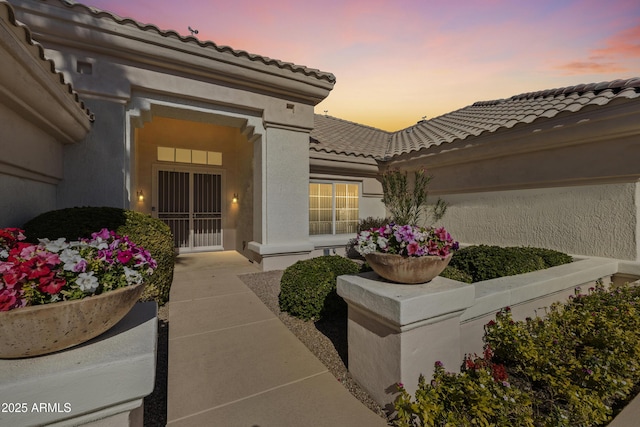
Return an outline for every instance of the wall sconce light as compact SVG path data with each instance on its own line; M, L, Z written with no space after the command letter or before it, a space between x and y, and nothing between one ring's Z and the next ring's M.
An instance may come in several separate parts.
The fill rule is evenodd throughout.
M137 191L137 198L139 202L143 202L144 200L144 196L142 191Z
M236 193L234 193L232 200L233 205L238 203L238 194Z

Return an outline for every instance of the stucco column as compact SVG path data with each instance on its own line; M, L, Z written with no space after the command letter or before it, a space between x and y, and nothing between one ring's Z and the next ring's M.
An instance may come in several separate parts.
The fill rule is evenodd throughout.
M299 259L306 258L313 248L308 232L309 139L308 130L274 125L265 125L265 133L261 139L255 143L254 152L255 169L254 174L254 240L249 243L249 249L258 254L263 270L282 269Z
M436 361L440 361L451 370L461 363L460 346L460 318L466 309L474 304L475 296L475 286L436 276L430 283L418 285L401 285L380 280L376 274L372 272L356 276L338 276L337 292L348 303L348 349L349 371L355 380L382 406L392 404L397 392L396 383L402 383L411 395L416 391L420 373L430 379Z

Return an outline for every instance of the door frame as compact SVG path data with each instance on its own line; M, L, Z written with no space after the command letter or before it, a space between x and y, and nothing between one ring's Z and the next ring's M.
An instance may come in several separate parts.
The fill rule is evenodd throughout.
M227 205L225 196L226 192L226 181L225 170L219 167L205 166L189 164L161 163L152 163L152 196L151 205L152 217L158 218L158 212L157 205L159 198L158 172L161 171L216 174L221 176L221 190L220 194L221 206L221 245L214 247L193 248L193 227L190 227L189 234L189 240L190 246L187 248L177 248L179 253L211 252L224 250L224 232L227 216ZM190 197L190 225L193 212L193 197ZM189 188L192 192L193 187Z

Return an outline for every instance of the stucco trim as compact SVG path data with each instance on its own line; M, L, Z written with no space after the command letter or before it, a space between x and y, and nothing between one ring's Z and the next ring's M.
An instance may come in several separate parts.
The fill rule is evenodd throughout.
M335 80L333 74L232 49L228 47L220 47L211 41L203 42L193 37L183 37L174 31L162 31L152 25L141 24L129 18L122 18L107 12L79 4L58 0L35 2L24 0L14 0L14 5L21 19L30 26L41 42L72 47L86 51L91 51L137 63L142 63L183 75L214 80L220 84L248 88L268 94L277 94L310 103L314 105L322 101L333 87Z
M0 50L3 61L0 71L0 93L5 100L4 103L47 132L55 136L60 142L71 143L81 141L90 130L93 117L72 87L56 69L54 62L46 57L42 46L33 40L29 28L17 21L14 10L7 2L0 0ZM16 84L19 75L21 82Z

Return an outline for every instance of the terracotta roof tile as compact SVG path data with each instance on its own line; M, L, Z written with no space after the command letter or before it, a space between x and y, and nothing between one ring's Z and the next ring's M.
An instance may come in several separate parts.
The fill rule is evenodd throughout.
M316 114L314 118L314 128L310 135L310 149L320 152L343 154L375 158L383 158L388 147L390 134L389 132L329 116Z
M311 150L363 156L383 160L394 156L480 135L552 118L565 114L577 112L585 108L596 108L606 105L615 100L628 100L640 97L640 77L624 80L587 84L520 94L504 99L477 102L472 105L429 120L423 120L408 128L392 133L331 117L315 115L315 127L311 134Z
M477 102L472 105L430 120L422 121L410 128L396 132L391 135L389 147L386 154L387 158L397 155L431 147L450 142L514 127L526 123L553 118L563 114L570 114L586 108L597 108L618 100L632 99L640 97L640 77L626 80L616 80L609 82L593 83L520 94L507 99Z
M220 46L211 41L202 41L192 36L182 36L175 31L171 30L161 30L157 26L150 24L144 24L130 18L123 18L115 14L70 0L55 0L70 8L77 8L93 15L99 18L110 19L121 25L132 25L144 31L154 32L164 37L168 37L176 38L185 43L194 43L204 48L210 48L222 53L227 53L236 57L249 59L254 62L260 62L266 65L273 66L296 73L301 73L307 76L314 77L319 80L325 80L331 83L335 83L336 79L333 74L304 66L282 61L259 55L254 54L241 50L237 50L227 46Z
M44 68L49 70L52 75L53 80L64 87L64 89L73 100L89 119L92 123L95 118L93 113L88 109L70 83L66 82L62 73L57 70L54 61L46 57L44 47L33 39L31 35L31 30L25 25L16 19L15 13L11 5L6 0L0 0L0 17L4 18L9 23L15 28L15 32L28 49L32 52L33 56L42 61Z

